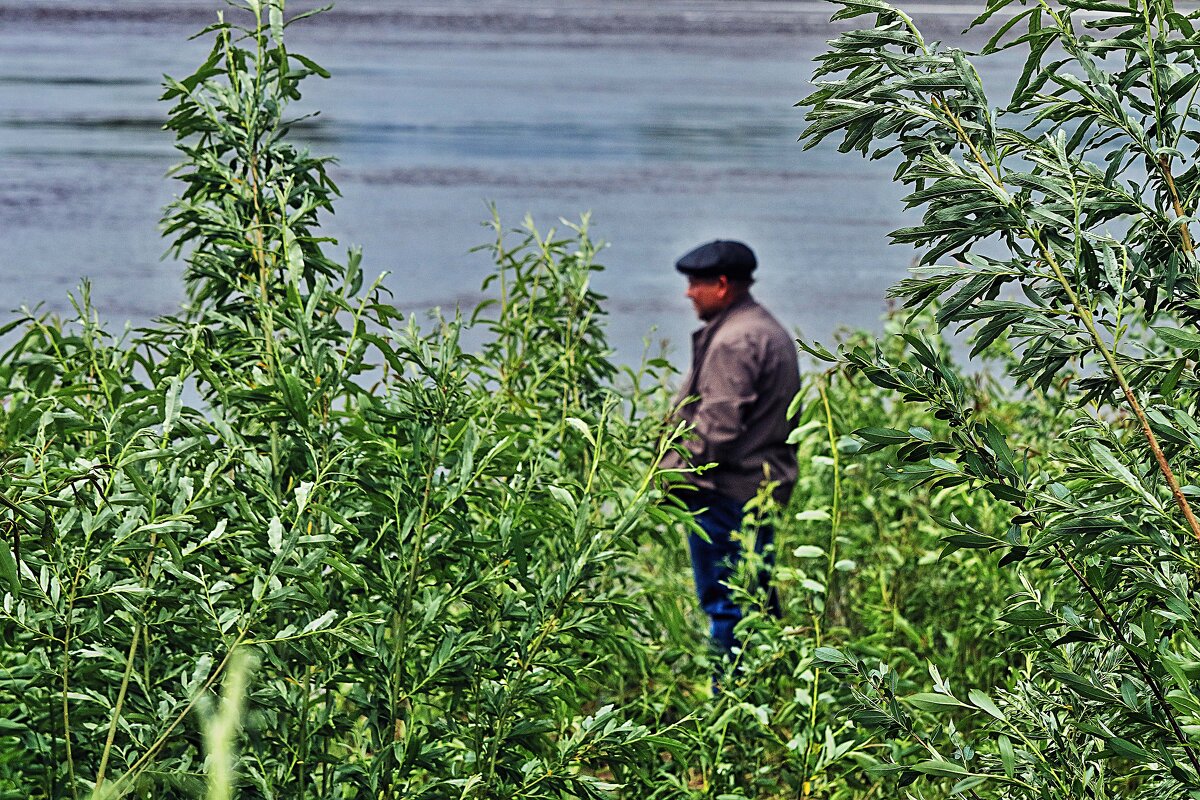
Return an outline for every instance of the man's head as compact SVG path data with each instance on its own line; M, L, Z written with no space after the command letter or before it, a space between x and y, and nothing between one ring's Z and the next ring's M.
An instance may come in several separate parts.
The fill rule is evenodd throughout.
M747 293L753 280L751 276L756 266L756 259L751 249L741 242L718 240L700 246L687 253L676 262L676 269L688 278L687 297L691 300L699 318L705 321L709 321Z

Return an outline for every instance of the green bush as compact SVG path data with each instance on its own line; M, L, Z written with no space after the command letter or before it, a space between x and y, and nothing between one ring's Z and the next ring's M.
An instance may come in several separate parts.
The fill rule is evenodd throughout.
M820 59L818 90L809 97L809 144L838 133L842 149L898 160L897 178L912 189L905 203L923 210L922 224L894 232L893 239L922 247L921 266L892 292L916 312L938 299L937 324L971 330L974 354L999 345L1010 352L1008 375L1030 404L1061 406L1035 423L979 413L961 379L914 333L910 358L850 347L824 356L945 422L948 428L932 439L903 428L859 435L872 445L899 445L891 475L908 485L963 486L990 494L1006 512L991 524L950 520L947 547L997 553L1023 585L997 613L997 629L1019 632L1021 655L1006 681L963 690L931 670L932 692L910 692L889 665L844 648L818 654L854 686L861 720L882 730L899 752L880 772L907 784L925 777L955 794L1004 797L1200 797L1200 755L1193 665L1196 658L1195 547L1200 528L1191 509L1196 469L1196 257L1190 231L1196 191L1196 12L1161 3L1033 3L1001 23L982 55L1017 46L1028 50L1027 62L1004 113L994 112L968 54L926 42L910 17L882 2L851 0L834 17L874 16L874 27L842 34ZM1009 2L991 3L975 24L985 24Z
M562 235L493 225L491 296L467 318L434 315L422 326L393 307L380 281L366 285L357 251L335 259L319 225L337 197L327 161L290 143L288 106L322 67L286 48L283 2L247 0L207 31L214 49L195 74L165 83L182 190L163 222L188 290L182 313L115 337L104 329L83 286L70 321L26 314L5 325L0 381L0 797L857 798L896 796L1100 797L1194 792L1197 719L1192 540L1181 508L1194 493L1195 398L1194 261L1186 228L1194 168L1171 170L1191 132L1189 21L1158 6L1102 23L1159 37L1086 41L1044 5L1024 12L1034 57L1013 104L1077 135L1036 139L997 127L963 54L928 47L900 11L857 0L841 14L877 13L877 29L845 34L822 63L835 79L813 95L813 138L843 130L848 150L891 135L926 222L896 236L961 260L919 271L896 289L918 317L892 319L881 343L847 332L834 353L806 343L818 361L794 405L801 476L786 509L760 497L748 516L774 523L782 618L764 615L750 558L733 587L747 610L736 660L718 678L689 582L684 511L662 494L655 465L679 432L667 419L669 366L658 358L618 368L604 339L602 298L590 288L598 251L585 218ZM965 378L935 328L976 324L975 348L1010 376ZM1113 146L1110 135L1163 136L1179 134L1148 175L1123 177L1140 142ZM1170 107L1150 121L1146 102L1118 118L1113 98L1152 90ZM1086 80L1039 61L1054 42L1085 68ZM1014 247L1009 261L969 251L989 235ZM1126 70L1109 81L1095 58L1129 52ZM1087 147L1113 153L1107 174L1083 161ZM474 353L459 345L466 330L483 342ZM1124 223L1121 241L1098 231Z
M233 752L241 797L593 797L608 793L601 772L675 748L670 731L651 731L602 698L609 664L644 662L646 615L616 564L631 560L644 531L681 515L656 505L660 426L614 390L597 295L589 288L595 250L583 224L562 238L526 230L515 241L496 223L498 301L475 314L491 338L477 357L459 349L463 320L436 318L426 333L390 305L378 283L364 288L356 252L334 261L317 229L337 192L321 159L288 143L286 108L319 65L284 48L282 3L249 2L237 21L212 26L213 53L194 75L165 84L183 163L173 172L185 189L166 214L165 229L185 261L188 304L184 313L115 340L97 323L84 291L73 321L26 317L18 341L0 357L6 542L0 548L4 593L0 640L5 656L3 782L9 796L227 796ZM233 673L244 686L244 714L214 711L211 700L244 652L254 655ZM206 756L199 732L207 726L212 744Z

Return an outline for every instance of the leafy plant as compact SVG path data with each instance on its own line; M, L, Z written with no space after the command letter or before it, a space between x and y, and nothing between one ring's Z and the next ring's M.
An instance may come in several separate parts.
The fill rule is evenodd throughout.
M209 796L278 797L600 797L618 787L602 774L678 747L670 727L650 730L613 703L598 703L607 665L645 660L647 621L618 564L633 558L640 531L680 516L657 506L658 420L635 412L613 388L597 297L588 287L596 250L581 223L564 239L527 230L514 246L496 222L499 301L476 316L493 337L478 358L461 350L462 319L435 317L428 333L389 304L379 282L365 287L355 251L339 262L327 256L318 223L338 192L326 170L329 161L289 144L287 109L305 78L326 73L319 65L286 49L284 3L246 0L210 29L212 53L192 76L166 82L184 189L163 220L175 253L185 258L188 304L183 314L114 340L100 325L83 291L72 322L25 315L19 339L0 359L4 470L0 649L4 654L4 781L27 797ZM202 747L200 712L230 680L245 709L212 716L209 752ZM234 670L249 652L258 664L252 672Z
M938 299L937 324L972 330L975 355L1002 341L1015 353L1008 373L1034 402L1045 391L1066 405L1057 421L1058 438L1036 448L1011 424L974 409L962 380L917 333L907 334L914 355L900 360L863 347L814 352L926 409L949 426L937 440L911 430L859 433L870 445L900 445L892 475L908 485L970 485L1009 505L1009 523L985 528L950 519L946 548L998 551L1026 584L999 616L999 623L1022 631L1028 658L993 698L975 689L964 697L934 674L934 692L901 695L893 670L832 649L819 655L856 684L863 716L910 745L892 769L909 781L921 776L953 779L952 793L1021 797L1194 796L1200 789L1193 681L1186 668L1196 653L1194 578L1197 526L1190 502L1196 468L1195 296L1196 259L1189 227L1196 189L1195 14L1164 3L1035 2L1002 23L981 54L1024 46L1028 60L1003 114L992 110L968 53L927 43L910 17L883 2L843 2L837 20L874 14L874 28L843 33L820 58L818 90L809 97L808 145L838 133L842 150L898 159L897 179L913 189L905 203L923 209L923 224L894 232L894 241L922 247L921 265L892 291L916 312ZM923 731L925 711L941 717L974 712L977 727L969 736L953 725ZM1010 3L992 2L975 24L985 24Z
M688 515L661 495L656 465L678 430L666 423L668 365L659 358L621 369L610 359L588 218L542 234L530 222L511 232L493 215L491 297L468 316L433 314L423 325L396 310L381 282L365 282L356 250L336 259L319 226L338 195L327 159L292 144L289 105L322 67L286 48L283 2L244 0L205 32L214 48L195 74L165 82L182 190L163 222L189 291L182 313L116 337L104 330L83 286L70 321L24 313L3 329L14 338L0 361L0 795L7 797L832 797L957 794L1005 797L1188 796L1196 791L1195 540L1184 508L1196 491L1195 264L1187 228L1194 193L1191 20L1167 7L1028 6L986 49L1025 45L1031 54L1008 117L1033 121L1035 134L1000 126L965 54L928 45L906 15L874 0L847 2L840 17L876 14L876 28L844 34L824 58L809 141L841 132L843 148L897 158L925 222L896 236L927 248L924 264L895 290L914 315L881 344L846 333L837 354L807 345L832 368L811 373L795 405L801 474L787 509L762 496L748 515L777 527L775 584L783 596L783 617L765 615L753 557L737 575L743 648L715 694L681 535ZM965 378L941 338L917 329L973 327L975 352L1008 365L1008 379Z

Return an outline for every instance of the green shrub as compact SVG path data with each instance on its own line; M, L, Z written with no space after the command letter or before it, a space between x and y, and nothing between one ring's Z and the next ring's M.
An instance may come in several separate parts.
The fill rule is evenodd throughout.
M212 54L194 75L165 84L183 162L173 173L185 188L164 219L176 253L186 258L187 306L183 314L116 340L97 323L84 291L75 321L26 317L18 341L0 357L6 542L0 548L4 593L0 646L5 654L2 780L12 796L79 797L227 795L232 750L241 797L593 797L609 793L601 773L676 747L670 731L651 731L600 698L610 664L645 661L645 612L616 566L633 558L642 531L680 515L656 506L660 426L617 394L591 278L595 248L582 224L562 238L526 229L515 242L496 223L499 301L476 314L491 338L477 357L460 350L461 319L435 318L428 333L388 304L379 283L364 288L356 252L340 262L326 255L318 221L337 195L326 162L288 143L286 110L304 78L324 70L284 47L282 3L249 2L234 22L211 26ZM203 723L216 690L247 651L258 663L247 675L241 737L226 711ZM205 755L199 731L207 724L218 747Z
M897 179L913 189L905 203L923 210L922 224L894 232L893 239L923 248L921 265L892 291L915 311L938 299L937 325L971 329L975 354L1000 344L1012 352L1008 374L1029 404L1062 406L1036 423L979 413L961 379L913 332L909 358L852 347L824 356L944 421L948 429L932 440L911 430L859 434L871 445L899 445L890 474L907 485L964 486L990 494L1008 510L990 525L951 519L945 539L948 548L994 552L1024 585L997 614L996 630L1020 632L1022 655L1006 682L964 690L931 671L932 692L912 692L899 684L894 669L846 648L818 654L855 687L861 721L881 729L898 747L893 764L879 771L906 783L925 777L957 794L1005 797L1200 796L1200 757L1194 688L1195 548L1200 531L1190 507L1196 464L1196 258L1189 228L1196 189L1196 13L1167 3L1029 5L1002 24L982 55L1015 46L1029 50L1026 64L1004 114L993 111L967 53L927 43L908 15L881 2L852 0L835 18L874 15L874 28L843 33L820 59L818 90L808 98L810 145L833 133L842 136L841 149L898 159ZM1009 3L994 2L975 23L984 24Z
M761 498L749 516L774 523L782 619L763 614L751 558L734 586L746 609L740 654L711 693L714 666L688 576L684 512L662 496L655 465L678 431L667 422L669 365L657 358L618 368L604 339L602 298L590 288L598 250L585 219L560 234L493 224L491 297L467 317L433 315L423 327L393 307L380 281L366 285L356 251L335 259L319 225L337 197L328 162L290 143L288 108L320 66L285 47L283 2L247 0L208 31L214 49L195 74L165 83L182 191L163 227L183 266L188 302L180 314L115 338L99 322L84 285L70 321L25 314L3 328L13 341L0 360L0 797L860 798L896 795L920 775L956 779L915 791L1048 797L1190 788L1195 652L1186 539L1105 372L1086 362L1065 375L1059 367L1090 352L1043 263L975 259L916 277L898 289L917 311L956 286L919 326L987 320L978 345L1011 366L1012 382L964 378L940 338L910 334L894 319L883 343L846 333L839 357L808 344L835 367L809 374L795 405L801 477L787 509ZM942 87L966 62L912 45L898 13L873 4L884 33L849 35L828 68L865 70L817 94L818 134L844 125L899 126L908 177L937 186L962 152L944 130L907 119L958 108L959 133L985 131L974 88L943 88L937 104L894 108L875 97L844 118L843 94L886 86L887 69L934 70L905 80ZM1195 378L1187 330L1171 329L1137 339L1153 358L1113 355L1144 393L1134 398L1188 484ZM1146 314L1148 248L1180 237L1176 222L1130 226L1127 269L1113 272L1103 243L1077 232L1097 256L1081 266L1093 326L1128 326ZM959 250L974 236L941 205L932 227L906 236ZM1019 208L1063 217L1029 186L1054 192L1035 158ZM1185 316L1193 287L1177 278L1153 308ZM954 192L969 197L987 173L963 167ZM1021 279L1031 305L987 293ZM1064 254L1064 233L1039 226L1050 253ZM901 57L866 45L900 38ZM466 330L484 343L469 353L459 344ZM966 210L971 225L1004 216ZM1127 277L1123 295L1104 281Z

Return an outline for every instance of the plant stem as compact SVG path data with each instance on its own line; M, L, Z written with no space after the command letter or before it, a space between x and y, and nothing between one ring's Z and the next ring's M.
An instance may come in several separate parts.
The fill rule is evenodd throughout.
M141 630L141 624L135 624L131 643L127 653L127 660L112 718L108 730L97 773L95 789L98 793L104 783L107 766L131 675L137 646Z
M1049 247L1044 242L1041 236L1031 229L1030 232L1043 257L1050 266L1092 339L1096 347L1122 391L1127 405L1137 418L1143 435L1153 454L1160 471L1166 480L1176 503L1182 512L1194 536L1200 541L1200 526L1180 486L1140 404L1117 361L1096 327L1090 310L1082 304Z
M192 710L200 697L209 691L228 665L232 656L244 639L249 629L242 629L224 657L201 687L189 701L180 713L174 718L160 735L134 763L127 772L113 782L114 791L138 775L149 763L165 743L173 731Z
M1164 155L1157 159L1157 165L1170 194L1174 211L1179 221L1179 227L1182 239L1182 245L1185 253L1194 257L1195 250L1188 226L1184 219L1187 215L1182 203L1170 169L1170 158Z
M132 638L127 654L126 664L102 753L94 789L98 791L103 785L116 730L121 714L132 672L139 640L143 625L135 623ZM148 581L157 543L157 532L151 534L149 545L150 549L143 572L143 587L148 588ZM142 603L142 612L144 616L146 602Z
M836 433L831 408L824 383L820 382L818 386L826 417L826 426L833 465L833 496L832 500L830 540L826 577L826 603L822 618L827 617L829 609L830 587L834 578L841 511L841 490L840 457L836 441Z
M1092 314L1082 303L1051 250L1037 230L1026 219L1025 230L1035 243L1044 260L1050 266L1092 339L1095 346L1122 390L1126 403L1138 420L1143 434L1153 454L1160 471L1166 480L1174 498L1195 538L1200 541L1200 525L1169 464L1142 408L1113 354L1096 328ZM934 96L930 101L945 113L954 125L963 141L969 148L975 161L1004 192L1003 182L990 170L990 165L975 146L953 113ZM1191 252L1191 240L1184 224L1183 234L1187 251ZM1182 208L1173 187L1172 192L1178 214L1182 215ZM1169 186L1175 186L1168 170L1163 172Z
M77 590L83 571L83 563L82 558L70 586L66 610L63 641L62 692L62 713L64 745L72 796L78 798L78 791L73 754L69 709L70 669L71 658L70 649L72 637L72 622ZM91 542L90 533L86 540Z
M1200 775L1200 759L1196 754L1193 747L1179 725L1160 685L1148 666L1125 638L1119 624L1112 616L1099 594L1077 567L1056 544L1054 548L1059 557L1068 567L1091 598L1111 629L1118 642L1129 655L1142 675L1154 696L1156 701L1169 723L1173 732L1183 749L1194 770Z
M821 614L814 617L814 647L821 647L823 623L828 612L831 599L830 587L832 583L839 530L841 494L841 481L839 452L836 445L836 431L825 383L828 373L817 380L817 386L825 414L825 425L829 443L834 472L829 551L827 561L825 603ZM816 732L818 703L822 673L821 668L815 668L811 694L809 726L811 732ZM803 796L808 798L811 776L809 769L812 755L819 747L814 738L806 750L804 763L805 775Z

